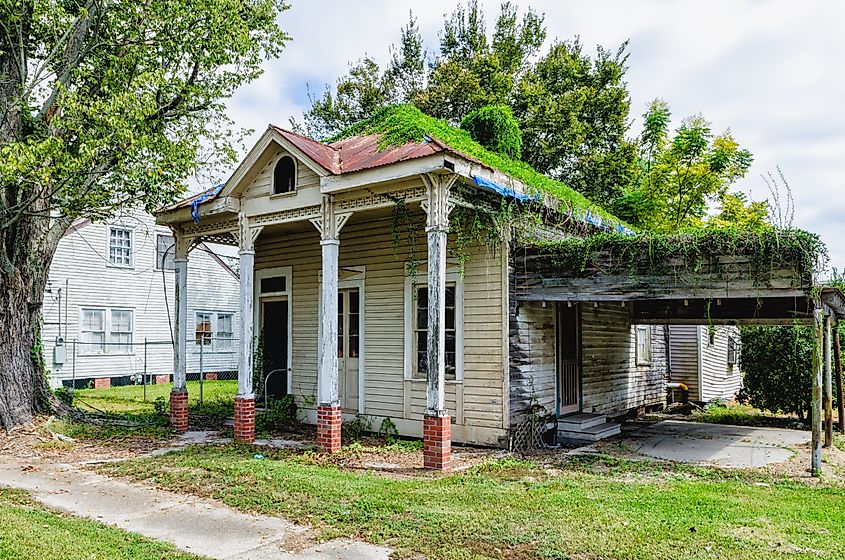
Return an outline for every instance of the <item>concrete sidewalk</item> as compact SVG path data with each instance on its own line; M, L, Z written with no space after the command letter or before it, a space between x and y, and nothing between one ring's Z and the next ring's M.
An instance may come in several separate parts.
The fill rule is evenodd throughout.
M3 462L0 466L0 485L28 491L39 502L75 515L89 518L152 538L172 543L184 551L221 560L352 560L389 559L390 549L352 540L339 540L313 545L313 531L280 518L240 513L218 502L168 492L105 477L69 464L39 464L34 467L17 462Z
M622 441L635 453L661 459L689 463L696 463L739 468L759 467L787 460L794 455L794 448L808 444L811 433L806 431L772 428L761 428L667 420L630 433Z

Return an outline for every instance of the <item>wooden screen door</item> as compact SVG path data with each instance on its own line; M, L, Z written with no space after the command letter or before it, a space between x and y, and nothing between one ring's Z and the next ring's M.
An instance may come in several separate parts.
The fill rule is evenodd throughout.
M558 334L557 348L558 388L558 414L563 415L581 411L581 383L579 349L578 309L575 305L558 304L557 328Z
M344 412L359 413L359 357L361 337L360 328L360 294L358 288L339 290L338 295L338 357L339 395L342 408Z

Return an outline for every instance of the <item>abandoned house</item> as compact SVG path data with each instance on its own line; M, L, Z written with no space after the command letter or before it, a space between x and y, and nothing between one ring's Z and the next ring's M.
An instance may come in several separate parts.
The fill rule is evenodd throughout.
M747 243L726 257L710 238L700 240L702 265L690 272L672 251L648 251L648 241L567 187L473 142L468 135L407 106L389 107L334 142L320 142L271 125L224 184L157 212L157 223L171 227L175 238L175 331L183 333L189 328L187 262L197 243L211 242L238 246L240 271L239 382L235 406L235 438L248 441L254 438L253 360L255 342L274 350L270 369L284 372L284 386L317 427L318 446L327 452L340 448L341 421L362 413L376 426L389 417L402 435L422 437L425 467L449 469L452 441L498 446L511 446L516 438L536 438L555 426L559 436L603 437L620 429L611 419L665 401L667 394L666 324L736 324L787 321L821 321L821 309L829 315L837 312L833 302L819 306L805 252L798 251L775 266L750 268L756 245ZM187 430L186 336L177 336L170 418L177 430Z

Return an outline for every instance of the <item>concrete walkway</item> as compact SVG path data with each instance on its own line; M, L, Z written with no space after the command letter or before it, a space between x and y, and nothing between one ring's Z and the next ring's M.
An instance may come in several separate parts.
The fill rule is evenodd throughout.
M169 542L187 552L222 560L352 560L389 559L390 549L350 540L336 540L314 546L312 530L279 518L241 513L212 500L162 491L105 477L69 464L39 464L35 468L16 462L4 462L0 467L0 485L25 490L41 503L76 515L89 518L152 538Z
M725 467L759 467L789 459L794 453L793 448L808 443L810 439L810 432L785 429L747 427L667 420L630 433L622 442L632 451L639 454L671 461L708 464Z

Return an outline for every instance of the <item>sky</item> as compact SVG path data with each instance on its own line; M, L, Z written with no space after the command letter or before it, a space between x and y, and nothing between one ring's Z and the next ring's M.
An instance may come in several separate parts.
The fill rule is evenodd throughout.
M792 189L795 205L794 226L819 233L829 249L830 266L845 270L845 247L838 245L845 233L842 217L845 156L845 32L845 2L837 0L515 0L515 4L544 14L548 35L546 47L555 39L567 40L579 35L583 45L594 49L595 44L614 49L625 40L630 40L627 80L631 98L631 136L640 132L641 116L650 100L660 96L671 105L675 127L683 117L700 113L713 123L714 133L730 129L738 142L752 151L755 159L747 177L733 187L759 200L771 196L761 176L780 167ZM399 32L413 10L428 50L436 50L444 14L453 12L456 1L407 2L399 0L289 0L291 8L279 15L279 24L292 38L279 59L265 62L265 72L259 79L242 87L228 104L231 117L241 126L255 131L246 143L249 147L270 123L288 127L290 117L299 118L308 106L307 89L319 94L349 69L349 63L367 54L383 65L389 58L388 46L399 41ZM499 10L498 0L481 2L488 15L488 32Z

